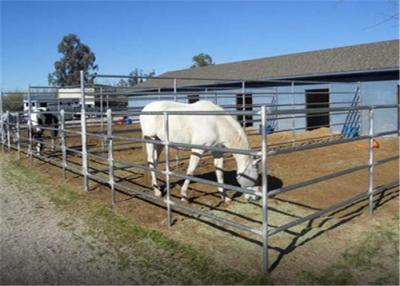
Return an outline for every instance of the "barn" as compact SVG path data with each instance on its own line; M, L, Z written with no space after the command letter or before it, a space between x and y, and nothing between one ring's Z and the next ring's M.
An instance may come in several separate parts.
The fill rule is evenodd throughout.
M182 101L193 102L199 99L209 98L211 93L215 93L214 101L228 109L249 110L260 104L279 105L276 109L338 107L360 105L395 104L397 100L399 73L399 40L385 41L270 57L242 61L167 72L160 75L160 79L151 79L137 86L138 92L129 98L129 107L139 108L148 102L145 97L137 97L145 91L161 91L165 97L165 92L174 90L174 82L166 78L180 78L175 83L175 90L182 92L188 91L188 96L177 99ZM328 127L334 131L343 129L343 123L353 126L360 134L364 134L368 131L365 114L341 115L324 113L317 116L291 120L279 120L279 124L272 121L270 125L280 125L273 127L279 130L292 128L306 130L310 130L320 127ZM396 128L396 109L378 111L375 115L377 132L382 132ZM257 121L250 117L239 118L247 127ZM222 91L229 91L237 96L224 97ZM208 79L194 82L193 78Z
M36 158L60 167L63 180L70 173L83 177L83 191L90 192L94 187L111 192L111 205L120 205L129 200L128 208L141 218L145 215L181 232L186 222L187 237L203 238L208 241L220 234L213 229L207 237L200 227L196 233L197 219L232 236L245 238L241 247L236 239L232 245L246 265L262 265L262 271L274 270L287 248L275 247L284 235L295 235L287 240L290 246L312 229L323 226L314 219L322 217L324 221L335 219L338 226L354 215L356 204L368 200L365 206L370 214L380 207L382 198L389 196L388 200L398 196L398 140L392 135L398 135L399 93L399 40L368 44L210 66L170 72L151 78L133 87L110 86L98 81L132 78L132 76L92 74L93 83L86 84L81 70L81 98L94 98L94 110L85 105L80 111L69 112L63 103L61 110L37 112L58 116L60 125L43 124L31 118L24 120L22 112L2 114L0 124L2 150L16 149L19 156L25 152L31 163ZM202 119L211 115L216 123L228 115L236 116L243 128L229 118L231 124L216 129L228 132L218 141L211 135L212 142L183 141L168 135L181 133L181 122L192 116ZM226 111L204 110L167 110L148 112L140 111L147 102L165 99L191 103L201 99L213 101L224 107ZM156 135L146 136L139 123L139 116L155 116L162 130ZM59 132L59 140L46 136L39 138L33 136L33 128ZM78 90L63 90L65 100L80 100ZM222 190L232 192L232 204L224 205L219 194ZM190 204L182 191L184 184L192 180ZM193 121L190 134L202 134L197 127L205 121ZM174 221L174 216L195 217L196 222ZM166 151L158 155L151 151L154 146L161 146ZM201 162L197 161L196 173L189 166L204 153ZM248 251L246 242L255 241L254 251ZM70 121L67 115L78 114L79 121ZM163 188L164 196L160 198L155 191ZM44 151L36 151L39 144L45 145ZM268 253L279 248L284 252ZM123 108L127 99L130 109ZM163 131L166 139L158 137ZM274 238L279 232L283 236ZM154 180L148 181L150 174Z

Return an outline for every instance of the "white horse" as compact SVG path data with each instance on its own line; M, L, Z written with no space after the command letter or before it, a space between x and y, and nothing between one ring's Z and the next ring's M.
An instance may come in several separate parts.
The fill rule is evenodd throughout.
M212 115L169 115L169 142L219 147L235 148L249 150L250 148L246 135L239 123L230 116ZM193 104L189 104L166 101L156 101L145 106L142 111L144 112L155 111L223 111L223 108L208 101L199 101ZM244 188L250 188L255 186L258 180L258 172L257 163L261 160L254 160L250 155L234 154L233 155L237 165L237 182ZM166 141L167 138L164 125L164 115L140 115L140 122L144 138ZM146 143L147 159L150 166L155 168L164 145ZM214 163L217 180L220 184L224 183L223 174L223 153L213 151ZM186 174L192 176L205 150L199 149L192 149L189 165ZM156 196L160 197L162 194L158 185L155 172L151 172L153 188ZM190 179L186 179L181 189L182 201L187 202L187 191L190 183ZM231 201L222 187L217 188L221 193L225 202ZM245 195L246 199L252 196Z
M39 156L43 148L42 140L43 142L43 137L44 129L40 127L47 127L58 128L58 119L56 115L51 113L41 113L47 111L47 108L42 108L42 107L33 110L30 115L31 122L32 126L32 132L33 138L37 140L36 151ZM58 134L58 130L50 130L51 140L51 151L55 151L55 139Z

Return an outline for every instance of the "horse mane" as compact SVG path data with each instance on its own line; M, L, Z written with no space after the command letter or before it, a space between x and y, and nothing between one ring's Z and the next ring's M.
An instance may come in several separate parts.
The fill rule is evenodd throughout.
M244 130L240 124L232 117L231 116L227 116L227 119L230 124L235 130L237 134L234 137L232 143L232 147L234 148L245 149L249 149L249 144Z

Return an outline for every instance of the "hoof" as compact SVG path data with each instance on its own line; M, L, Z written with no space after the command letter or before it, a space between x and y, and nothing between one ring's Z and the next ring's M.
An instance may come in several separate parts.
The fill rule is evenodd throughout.
M182 197L181 200L182 203L188 204L189 202L189 201L186 197Z
M224 197L226 198L224 199L225 203L230 204L232 201L232 199L228 197Z
M158 190L156 191L155 192L155 196L158 197L162 197L162 193Z
M251 201L256 201L257 200L257 196L253 195L245 194L245 199L250 202Z

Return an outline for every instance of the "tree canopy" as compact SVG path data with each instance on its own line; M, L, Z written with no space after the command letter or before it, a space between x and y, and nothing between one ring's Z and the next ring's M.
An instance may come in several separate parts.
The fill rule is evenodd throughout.
M117 84L117 86L122 87L131 87L143 82L146 81L146 78L140 78L140 77L144 76L145 77L151 77L155 76L155 72L153 69L153 71L149 73L145 73L142 69L135 68L131 73L130 71L129 76L132 76L132 78L125 79L121 79ZM135 77L139 77L139 78L135 78Z
M58 52L62 54L62 58L54 63L55 72L49 74L48 80L50 85L61 86L79 85L80 81L80 70L84 71L85 82L89 81L88 77L89 73L96 71L98 67L95 63L96 58L94 53L91 51L90 47L82 43L77 35L73 34L65 35L58 46Z
M201 67L204 66L213 65L214 63L210 55L203 53L199 53L199 54L192 57L193 66L192 64L191 68Z
M7 95L3 97L3 110L6 111L8 110L9 111L13 112L18 111L22 111L23 109L23 102L24 94L23 92L15 91L16 92L11 92L7 94Z

